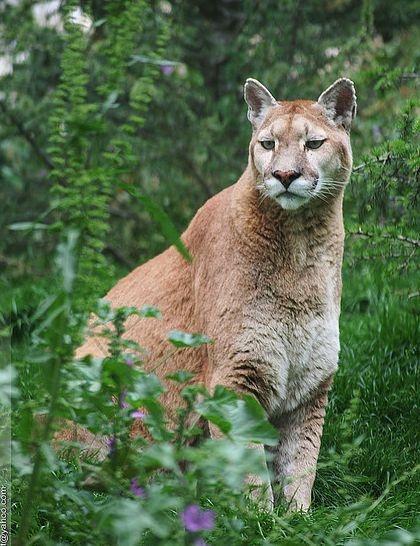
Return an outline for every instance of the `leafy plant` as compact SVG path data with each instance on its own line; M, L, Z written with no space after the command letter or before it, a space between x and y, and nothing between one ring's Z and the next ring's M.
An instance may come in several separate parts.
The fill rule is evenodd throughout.
M86 510L85 519L96 521L95 540L118 542L123 545L134 546L145 536L146 543L182 542L188 537L198 539L201 532L213 529L216 512L212 507L200 512L199 504L204 497L207 506L214 507L223 491L228 491L231 498L240 505L244 479L249 474L264 474L265 463L248 445L253 442L274 444L278 435L267 421L259 404L251 398L238 399L234 393L219 386L211 396L201 385L187 385L180 391L183 403L173 424L158 399L165 389L154 373L147 373L142 366L142 348L124 337L126 319L136 314L156 321L157 310L149 308L140 310L130 307L114 309L104 302L99 303L94 328L99 328L109 348L109 356L101 359L88 357L74 362L73 352L77 343L83 315L74 311L73 289L76 271L73 255L77 239L71 232L67 244L60 248L59 261L62 274L62 290L42 303L35 317L38 326L33 330L32 363L40 363L44 377L47 407L34 438L35 452L33 465L27 461L31 447L24 435L15 446L18 455L15 462L15 471L24 479L26 491L17 526L16 544L23 544L34 525L33 514L40 523L51 500L59 496L62 506L77 504L71 510ZM205 337L176 331L168 338L177 348L193 348L209 340ZM52 433L65 427L71 437L65 442L55 441L56 447L68 455L59 460L51 447ZM210 421L227 434L224 440L204 440L204 430ZM43 409L16 399L17 408L30 419ZM74 522L60 521L59 532L62 539L69 540L74 532ZM78 540L89 544L93 538L90 526L77 529ZM32 540L43 545L50 539L40 525ZM182 384L191 379L191 375L181 372L167 379ZM139 422L145 435L139 435ZM87 445L77 437L90 440Z

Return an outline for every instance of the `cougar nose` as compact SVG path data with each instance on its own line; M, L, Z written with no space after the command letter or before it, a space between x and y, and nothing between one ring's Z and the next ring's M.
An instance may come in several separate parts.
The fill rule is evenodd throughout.
M278 180L282 183L286 190L287 190L290 185L293 181L301 176L301 173L292 170L288 171L281 171L277 170L271 173Z

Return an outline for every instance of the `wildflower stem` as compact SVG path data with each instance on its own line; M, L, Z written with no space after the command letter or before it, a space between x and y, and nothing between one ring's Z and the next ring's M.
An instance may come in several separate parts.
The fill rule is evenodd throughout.
M52 382L51 395L47 417L42 431L40 440L37 445L33 469L26 493L23 505L22 517L18 534L16 538L16 546L24 546L26 542L26 538L29 531L33 507L37 504L34 501L37 494L37 490L42 464L42 446L49 440L60 390L62 364L57 356L54 361L52 373Z

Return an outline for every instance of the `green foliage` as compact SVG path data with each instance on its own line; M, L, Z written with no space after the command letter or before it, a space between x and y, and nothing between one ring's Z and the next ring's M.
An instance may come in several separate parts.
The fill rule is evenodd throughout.
M416 115L416 101L410 99L405 106L396 124L396 135L384 143L371 149L362 159L362 163L354 170L352 184L357 187L353 192L357 194L357 209L352 222L348 221L349 235L360 240L352 241L351 258L356 262L368 259L381 260L390 272L410 269L417 270L420 245L418 235L420 226L417 211L420 193L419 130L419 121Z
M55 294L51 294L39 307L33 319L38 322L33 334L33 354L28 355L31 362L42 362L43 384L45 388L48 408L43 427L39 436L31 470L28 473L28 461L24 458L22 463L20 445L18 449L18 456L17 461L21 463L20 471L30 476L26 490L17 543L24 544L32 522L33 500L37 493L44 475L45 481L49 481L48 472L58 467L50 443L53 423L57 412L57 406L59 402L62 373L63 367L72 359L75 346L74 333L80 331L80 326L72 315L72 298L74 279L74 253L77 237L74 232L69 232L67 243L59 246L58 261L62 276L62 289ZM27 416L30 420L34 417L30 411ZM27 425L22 429L28 434Z
M395 138L389 140L382 145L374 148L363 157L363 163L355 168L354 182L364 188L366 196L361 202L361 208L360 215L363 220L373 211L374 216L373 220L379 220L381 215L392 223L397 222L402 223L403 227L418 227L413 210L418 203L419 185L419 149L418 144L419 122L415 115L416 102L414 100L407 103L396 125L398 132ZM369 208L367 201L374 201Z
M97 104L87 101L88 72L85 53L87 46L87 39L81 28L72 21L72 10L76 7L76 3L68 3L65 18L65 42L61 62L62 70L61 81L56 93L50 118L51 129L50 144L47 150L54 167L51 174L55 181L52 191L55 198L52 206L59 211L59 221L54 227L61 231L64 225L80 231L79 243L81 250L80 263L80 306L97 291L103 281L101 277L106 269L106 261L102 251L108 227L107 196L109 189L109 181L106 170L96 165L88 166L90 151L89 143L106 130L99 117ZM92 286L88 284L89 274L93 270L97 270Z
M109 207L116 190L123 185L127 176L133 172L137 165L131 137L144 122L142 115L151 99L158 70L153 63L148 64L142 75L132 82L130 89L125 88L130 66L130 61L135 43L135 34L140 31L147 9L147 3L142 1L132 2L108 2L106 6L106 23L101 23L105 30L101 53L103 57L101 74L93 82L97 92L88 98L88 86L91 80L87 62L89 43L87 34L74 20L75 2L67 2L64 17L64 48L61 61L62 69L61 81L56 91L52 113L49 120L51 127L50 145L47 149L53 166L51 174L55 181L52 191L54 198L52 208L59 213L59 220L52 227L59 231L65 226L79 230L80 254L78 280L80 285L76 290L82 308L88 309L112 276L112 271L103 253L109 229ZM158 206L131 189L130 193L134 194L145 203L147 209L156 217L174 242L183 249L168 218ZM118 106L118 96L126 92L130 95L128 105L130 112L127 120L113 120L111 114ZM155 46L154 58L159 58L165 47L167 30L162 27Z
M102 335L109 341L109 357L74 361L73 354L81 324L76 321L73 287L76 270L73 255L77 239L71 233L67 245L61 248L58 261L62 276L62 290L42 302L34 318L37 323L32 340L32 366L39 366L48 406L34 439L36 447L33 466L29 462L28 425L22 422L43 410L44 396L38 396L38 404L15 398L16 407L21 416L14 463L15 472L26 491L17 522L16 544L24 544L34 524L33 513L37 522L32 539L34 544L45 544L54 539L56 526L61 540L88 544L114 542L128 546L136 546L146 531L145 543L182 543L188 536L178 513L206 495L206 504L217 505L218 491L226 490L238 504L246 475L264 473L264 462L247 446L249 442L274 443L277 436L258 403L250 398L240 399L220 386L212 396L201 387L185 387L181 392L186 407L180 408L176 428L169 427L159 397L165 389L156 376L142 370L142 348L123 338L125 321L132 315L151 316L150 320L156 320L156 310L139 311L131 307L112 309L104 302L99 303L97 324L103 327ZM68 423L79 426L96 436L99 446L80 445L75 438L62 446L69 456L60 460L51 448L52 432ZM203 428L196 426L200 417L216 424L228 433L225 440L202 442L197 448L190 445L203 436ZM59 516L49 504L58 500L76 515L81 508L85 514L82 522L54 521ZM174 338L182 340L180 347L193 347L206 342L206 338L178 332ZM142 436L131 438L131 430L136 420L140 420L153 441L148 443ZM52 513L48 519L49 532L42 524L49 506ZM223 416L223 427L212 409L216 407ZM181 383L191 377L179 375L172 379Z
M197 347L204 344L208 343L212 340L207 336L200 334L190 334L175 330L168 333L168 340L176 347Z

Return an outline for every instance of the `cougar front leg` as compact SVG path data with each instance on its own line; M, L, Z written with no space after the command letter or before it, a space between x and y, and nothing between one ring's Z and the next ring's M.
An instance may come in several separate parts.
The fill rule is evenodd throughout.
M320 446L328 391L333 378L329 378L320 388L312 399L289 413L282 416L277 424L280 435L279 444L274 448L269 448L272 455L272 467L275 485L274 489L277 497L279 490L291 510L306 510L310 507L312 487L315 479L316 467Z
M272 511L274 504L274 498L267 467L264 446L260 444L250 444L249 447L256 450L261 458L262 463L266 469L266 479L264 479L258 475L248 475L246 479L246 484L251 487L251 496L262 508L268 511ZM210 423L209 426L211 438L216 439L224 438L224 436L216 426Z
M257 475L248 475L246 479L246 484L251 487L251 494L253 499L264 509L268 511L272 511L274 504L274 498L268 471L264 446L261 444L250 443L249 448L256 450L258 453L262 464L265 470L266 476L264 477ZM239 395L245 393L250 394L246 389L240 388L237 383L224 380L215 374L208 383L207 387L210 392L213 392L216 385L222 385L229 389L236 391ZM216 439L222 439L224 436L217 426L209 423L209 430L211 438Z

